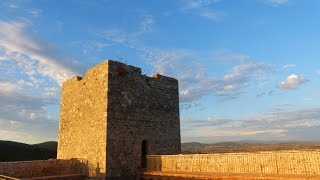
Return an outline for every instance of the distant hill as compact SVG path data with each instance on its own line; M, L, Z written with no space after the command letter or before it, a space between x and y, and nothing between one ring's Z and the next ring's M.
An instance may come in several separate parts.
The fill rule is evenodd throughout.
M32 145L17 142L9 141L1 141L0 139L0 162L19 161L40 160L50 159L52 158L56 158L57 152L56 147L57 143L55 142L46 142L38 144Z
M196 142L182 143L182 153L185 154L200 154L221 153L226 153L249 152L269 151L290 150L320 150L320 142L269 142L247 141L238 141L234 142L222 142L210 144L198 143Z
M57 142L55 141L47 141L49 142L38 143L40 144L36 144L32 145L35 146L45 148L54 152L57 152Z
M194 142L182 143L181 145L183 154L199 154L222 153L252 152L267 151L290 150L320 150L320 142L281 142L273 141L269 142L253 141L236 141L234 142L221 142L217 143L209 144ZM18 161L41 160L56 158L57 154L57 142L51 141L31 145L17 142L9 141L0 141L0 162Z

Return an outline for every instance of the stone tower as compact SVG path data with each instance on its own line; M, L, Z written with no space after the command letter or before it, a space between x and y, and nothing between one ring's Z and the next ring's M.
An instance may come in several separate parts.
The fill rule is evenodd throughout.
M179 154L181 149L179 109L178 80L157 74L150 77L141 74L141 69L111 60L108 60L88 70L83 78L79 77L74 77L64 82L62 87L61 108L59 130L58 153L58 159L64 159L77 158L87 160L89 169L89 176L118 177L133 177L142 169L146 167L146 155L160 154Z

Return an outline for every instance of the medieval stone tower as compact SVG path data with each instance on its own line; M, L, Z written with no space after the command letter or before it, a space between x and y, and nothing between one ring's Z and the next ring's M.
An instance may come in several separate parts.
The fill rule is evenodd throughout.
M111 60L108 60L88 70L83 78L79 77L74 77L64 82L62 89L60 123L59 128L58 159L66 159L75 158L88 160L89 176L95 176L99 174L106 177L133 176L146 166L146 155L160 154L175 154L180 153L181 145L180 132L178 82L176 79L156 74L150 77L141 74L141 69Z

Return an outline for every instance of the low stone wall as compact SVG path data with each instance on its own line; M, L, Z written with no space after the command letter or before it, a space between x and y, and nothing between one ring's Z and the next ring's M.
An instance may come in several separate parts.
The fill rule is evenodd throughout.
M243 153L210 154L173 155L152 155L147 157L147 170L150 171L179 172L200 172L223 173L242 173L265 174L277 174L300 175L313 175L320 174L320 152L314 151L309 152L305 151L290 152L286 151L280 151L278 152Z
M35 177L52 176L60 175L77 174L81 174L85 175L88 174L88 167L85 161L75 159L65 160L61 160L53 159L51 160L44 160L28 161L6 162L0 162L0 174L12 177L19 178L28 178Z

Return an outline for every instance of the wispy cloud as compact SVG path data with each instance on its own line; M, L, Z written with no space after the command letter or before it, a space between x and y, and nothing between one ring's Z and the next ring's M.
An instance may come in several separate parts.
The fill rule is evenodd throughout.
M21 89L21 84L11 82L7 81L5 81L1 80L0 83L0 93L7 94L11 94L9 93L15 92L20 89Z
M56 133L57 131L57 125L54 125L54 128L51 127L53 123L36 123L32 124L23 122L19 122L11 120L10 121L6 120L4 120L0 118L0 134L1 140L12 140L20 142L33 144L36 143L47 141L56 141L57 137Z
M13 2L5 1L1 3L2 6L13 9L18 9L19 7L19 3L15 2Z
M22 22L10 21L0 21L1 30L0 33L0 47L4 48L6 56L13 55L8 59L13 59L17 61L20 60L16 58L18 53L29 57L29 59L38 62L36 72L43 76L47 76L55 81L60 85L66 79L76 74L79 74L83 69L82 65L78 62L62 55L63 53L59 51L52 45L44 42L39 39L34 37L27 32L26 28L27 24Z
M296 67L296 65L294 64L286 64L284 65L283 65L282 69L288 69Z
M267 91L260 93L256 95L256 98L261 98L265 96L267 96L280 95L274 90L271 90Z
M145 59L148 59L148 63L152 65L158 73L174 77L179 80L180 100L183 103L188 103L200 100L203 97L211 94L217 96L221 101L234 99L240 96L244 93L246 88L250 86L252 81L257 81L262 82L268 79L268 74L270 75L274 68L268 64L247 59L244 62L245 55L236 55L231 53L227 54L225 52L226 57L219 56L215 56L216 53L201 53L188 50L174 50L168 51L148 49L144 55L146 55ZM222 76L209 74L210 63L220 63L222 59L226 60L228 59L235 61L236 56L238 58L238 62L232 65L234 66ZM218 57L222 58L220 59L214 59Z
M39 142L45 140L56 140L58 113L54 110L49 111L48 107L58 110L60 86L62 82L70 77L83 71L83 65L66 56L60 51L52 45L36 37L29 33L28 28L29 24L25 22L15 21L0 21L0 25L1 29L0 34L0 103L0 125L0 134L4 133L5 135L1 135L2 139L8 138L12 140L28 142Z
M10 80L0 79L0 115L1 113L0 122L0 134L2 133L6 134L0 137L3 139L7 139L25 142L39 142L50 139L53 140L56 138L57 124L58 117L55 113L49 112L48 107L58 106L58 99L57 91L59 91L58 87L46 88L45 87L43 95L40 95L32 91L38 91L37 87L32 87L30 92L28 87L26 87L30 85L21 80L17 82L17 81ZM46 129L45 131L42 129Z
M60 93L60 89L56 87L47 87L43 89L45 90L44 91L43 94L47 96L55 96L59 94L60 96L59 91Z
M184 13L192 14L196 15L205 19L216 21L221 21L226 15L226 13L220 10L213 9L212 5L213 5L221 0L189 0L191 1L186 0L185 1L181 1L181 4L180 11Z
M182 6L181 9L184 10L189 10L201 8L209 6L220 1L221 0L182 0L184 1L180 1L182 2Z
M142 45L139 40L142 36L153 31L155 22L155 20L153 16L149 14L145 14L141 15L140 23L138 27L138 31L134 31L132 32L123 30L122 28L115 28L117 27L108 28L105 30L96 34L109 43L106 44L120 44L124 46L130 48L139 49L143 46Z
M285 5L289 3L289 0L263 0L264 3L271 6L276 7L282 6Z
M137 32L127 32L120 28L116 28L112 27L114 28L108 28L102 32L98 33L100 37L104 40L105 40L110 44L119 44L129 48L135 48L133 49L139 48L139 44L138 46L139 41L138 39L141 35L141 31Z
M38 110L44 107L48 104L54 104L58 103L58 101L57 97L36 96L29 92L27 90L22 83L9 81L1 80L0 83L0 103L3 111L5 107L8 107L8 109L12 108L11 112L16 112L17 108L23 109ZM0 114L2 115L6 114L4 112Z
M308 80L304 78L304 77L300 75L301 76L294 74L292 74L289 76L284 80L280 83L278 84L278 88L282 90L292 90L296 89L301 85L307 82Z
M35 17L39 17L42 12L42 10L35 9L31 9L27 11L31 16Z
M212 59L214 59L214 62L218 64L233 64L244 63L250 61L250 56L243 54L239 53L235 53L225 49L219 49L221 50L216 50L212 52Z
M151 32L153 30L153 26L155 22L154 18L153 16L149 14L146 14L142 16L142 19L140 23L140 28L142 32Z
M252 85L264 83L268 80L275 68L269 64L253 60L247 55L236 53L225 50L210 51L204 52L185 49L159 49L145 46L139 41L139 37L144 34L138 33L130 33L120 29L111 28L102 32L100 36L112 43L120 44L126 47L135 49L140 54L144 61L152 67L156 72L168 76L176 77L179 81L180 99L181 103L197 104L196 102L200 100L203 96L212 95L217 96L220 102L237 98L246 92L246 89ZM224 73L219 75L209 73L216 64L227 65L228 67Z
M247 62L249 63L244 63L236 66L232 68L232 69L229 73L224 76L224 80L231 83L247 82L249 80L247 79L254 78L262 81L268 79L266 72L270 72L274 70L272 66L272 65L261 62Z
M187 120L189 119L182 120L182 137L184 137L183 141L193 141L195 140L205 142L230 141L243 140L261 140L265 141L276 140L313 140L317 138L307 133L303 134L303 132L310 130L314 132L315 129L320 130L320 108L314 108L312 109L304 109L288 111L275 112L258 115L247 117L239 117L239 119L210 118L207 120ZM296 139L298 135L301 139Z
M203 11L199 13L200 16L206 19L207 19L215 21L220 21L225 17L225 13L222 11L210 11L206 10L208 11Z
M75 45L73 46L78 47L82 48L82 53L84 54L99 53L103 51L108 47L112 46L112 44L111 43L107 43L103 41L94 40L92 41L75 41L70 44Z

